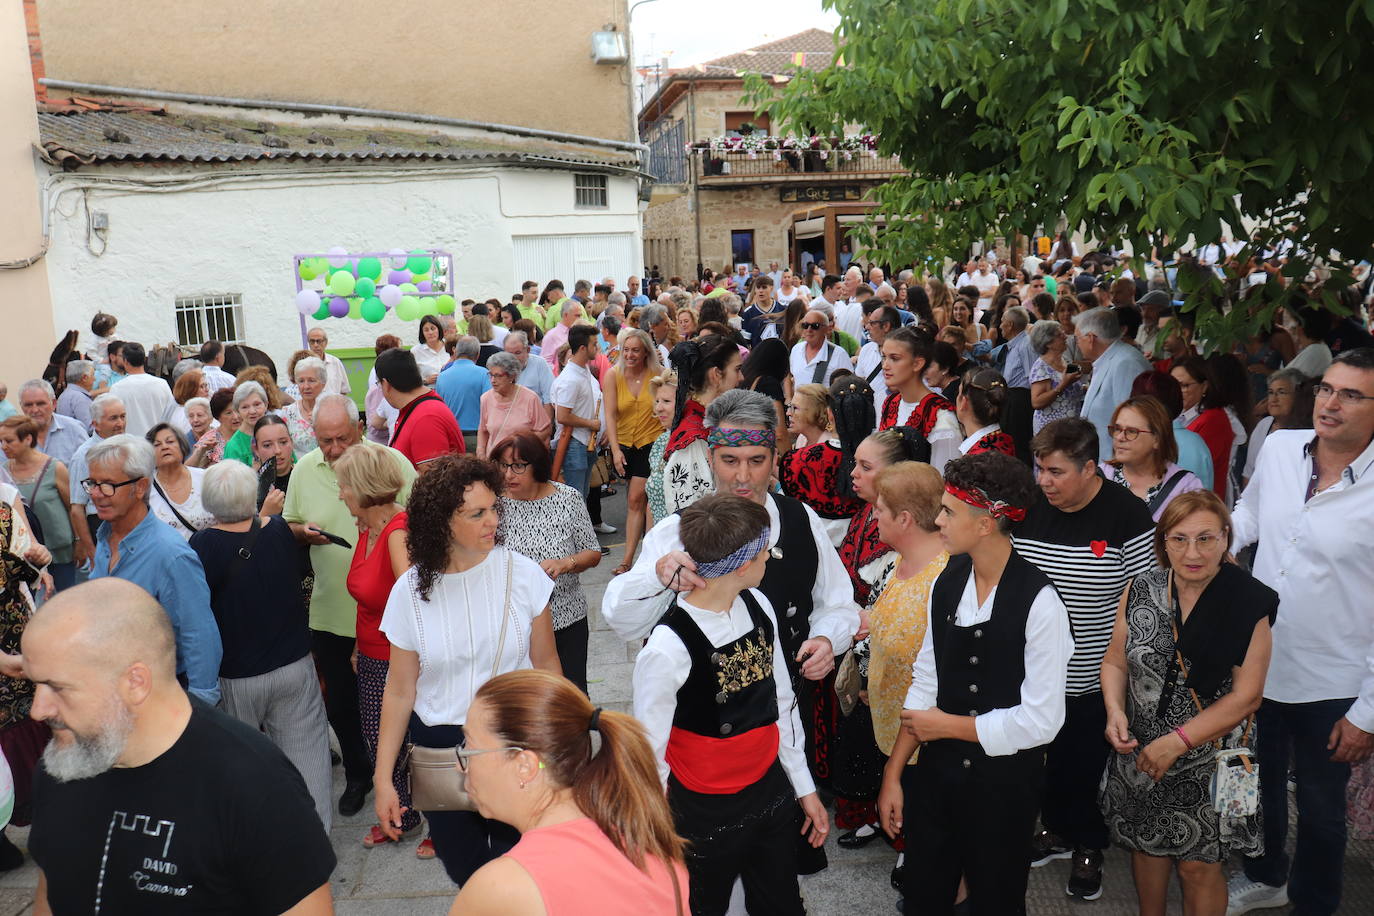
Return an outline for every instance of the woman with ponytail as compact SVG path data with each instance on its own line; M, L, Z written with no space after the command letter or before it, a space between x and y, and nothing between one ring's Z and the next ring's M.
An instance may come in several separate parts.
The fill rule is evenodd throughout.
M739 349L734 342L718 335L707 335L698 339L681 343L673 349L670 359L678 377L675 415L664 453L665 459L663 479L665 505L668 515L677 512L714 490L714 477L710 468L710 458L704 419L706 407L723 392L736 388L741 378Z
M965 438L959 447L960 454L975 455L990 451L998 451L1016 458L1015 445L1010 435L1003 430L999 424L1008 394L1007 384L1001 373L991 368L972 368L964 373L955 404L955 413Z
M585 695L565 679L541 670L521 670L494 677L478 690L468 713L465 745L457 751L469 791L482 816L514 825L523 836L511 850L478 870L457 896L450 914L501 914L505 916L542 916L547 913L611 916L685 916L688 912L688 879L683 863L683 842L676 832L659 777L655 756L640 724L629 715L594 708Z

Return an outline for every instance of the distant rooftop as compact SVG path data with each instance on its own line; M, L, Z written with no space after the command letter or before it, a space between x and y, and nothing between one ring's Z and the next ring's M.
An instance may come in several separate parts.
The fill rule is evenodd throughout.
M835 54L835 47L832 33L814 28L793 35L714 59L677 72L701 71L714 75L753 73L773 74L787 72L797 65L813 70L823 70L831 64Z

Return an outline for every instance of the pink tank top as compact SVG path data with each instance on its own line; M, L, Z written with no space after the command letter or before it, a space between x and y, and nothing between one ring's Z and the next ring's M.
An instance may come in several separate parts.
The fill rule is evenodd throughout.
M639 869L617 849L590 818L584 817L564 823L528 831L507 854L530 874L541 894L548 916L675 916L673 884L663 864L654 858L646 862L647 874ZM682 904L681 915L689 913L687 874L683 865L677 865Z

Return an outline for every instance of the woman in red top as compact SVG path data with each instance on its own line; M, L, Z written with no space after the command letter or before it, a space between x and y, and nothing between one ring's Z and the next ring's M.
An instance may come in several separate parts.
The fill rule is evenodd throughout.
M390 660L390 644L379 628L383 611L396 579L411 565L407 547L407 512L396 502L405 483L387 449L364 441L347 449L334 464L341 498L358 523L357 543L347 579L348 592L357 602L356 641L354 665L357 676L362 730L374 766L382 702ZM406 811L402 820L402 836L414 836L420 829L420 813L410 807L408 771L399 759L392 779ZM362 839L367 848L391 842L377 824ZM428 839L421 842L416 854L422 858L433 858L433 847Z
M961 439L953 405L944 397L930 390L924 383L924 373L933 356L934 340L923 332L905 326L888 334L882 345L884 380L889 392L880 412L878 428L884 430L899 426L910 426L916 429L931 446L930 464L940 471L949 460L959 455L958 446Z
M972 368L964 374L956 401L956 415L965 438L959 449L966 455L975 455L991 451L999 451L1011 457L1016 457L1014 441L999 425L1008 390L1005 380L997 370L989 368Z
M863 501L842 492L850 488L843 486L845 455L834 432L833 399L826 387L818 384L799 385L787 407L789 431L797 438L805 437L806 444L788 451L779 461L779 481L784 494L808 505L817 513L833 544L838 546L853 516L864 507Z
M1183 397L1184 409L1178 421L1186 423L1187 428L1202 437L1212 457L1213 469L1213 490L1221 499L1226 500L1233 440L1235 433L1222 401L1223 394L1213 378L1211 368L1205 359L1195 356L1172 368L1169 373L1179 382Z

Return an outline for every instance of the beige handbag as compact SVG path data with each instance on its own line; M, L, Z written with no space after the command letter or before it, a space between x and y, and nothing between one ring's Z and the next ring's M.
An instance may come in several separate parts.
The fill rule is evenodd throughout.
M411 743L408 749L408 765L412 809L419 811L471 811L476 809L466 790L464 772L459 768L456 748L434 748ZM502 621L490 678L497 675L511 612L510 601L513 563L508 551ZM420 611L411 594L418 622Z

